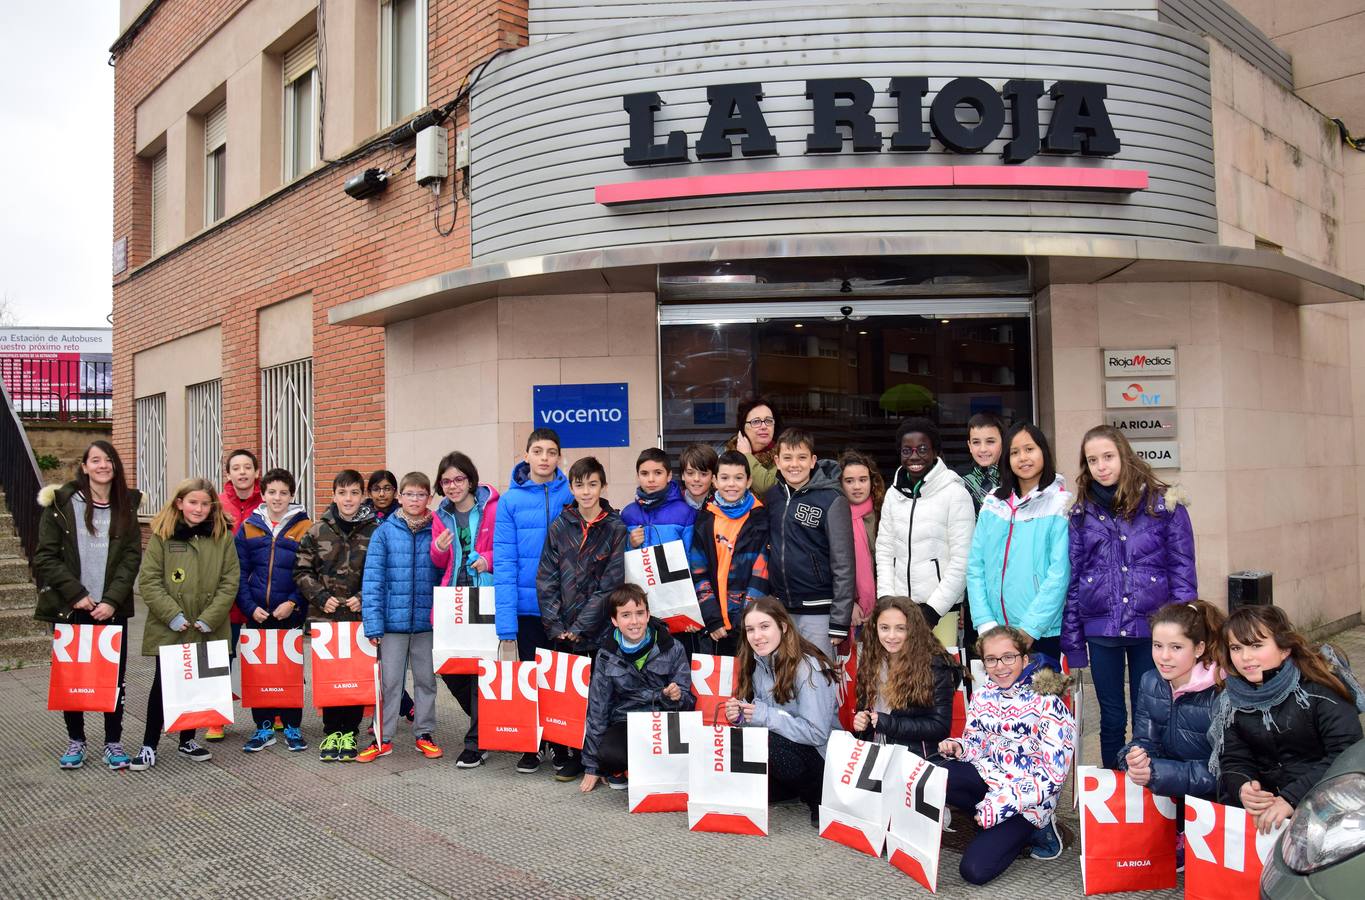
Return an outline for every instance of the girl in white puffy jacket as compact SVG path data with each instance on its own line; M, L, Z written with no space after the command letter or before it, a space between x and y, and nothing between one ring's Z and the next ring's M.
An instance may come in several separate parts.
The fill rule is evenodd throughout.
M877 596L908 596L917 603L944 646L957 645L957 608L965 592L967 563L975 522L973 501L960 476L948 468L939 456L941 444L937 426L924 418L905 419L896 433L900 464L883 502L876 543Z

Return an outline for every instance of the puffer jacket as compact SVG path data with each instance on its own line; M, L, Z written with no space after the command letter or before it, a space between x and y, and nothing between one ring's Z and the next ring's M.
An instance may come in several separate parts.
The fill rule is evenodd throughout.
M182 522L176 526L171 538L165 539L153 534L146 547L138 577L139 592L149 612L144 628L142 651L143 656L156 656L161 646L230 639L229 612L237 595L239 579L239 561L231 533L213 539L211 521L193 528ZM182 614L190 627L183 631L172 631L169 624ZM204 634L195 626L200 620L211 630Z
M1184 495L1174 486L1156 498L1154 513L1147 513L1146 496L1131 520L1116 516L1090 498L1077 499L1070 511L1069 554L1071 570L1061 633L1061 646L1072 669L1088 665L1087 637L1150 638L1149 616L1170 602L1189 602L1198 598L1193 535Z
M576 634L575 650L585 653L594 652L601 637L610 626L607 610L607 596L624 582L624 551L628 543L627 531L619 516L604 499L599 514L592 522L585 522L576 503L568 504L550 526L540 560L537 581L540 613L547 635L554 640L564 633Z
M908 497L893 486L884 497L876 545L877 596L905 596L933 609L941 618L961 602L966 587L966 571L975 523L971 497L959 476L940 458ZM903 468L895 476L902 479Z
M387 633L424 633L432 630L432 611L433 589L439 582L440 571L430 562L430 547L432 528L430 515L418 530L413 530L400 510L382 521L372 536L366 553L362 589L362 615L366 637L378 638Z
M766 507L750 493L746 496L751 502L742 501L733 509L726 510L712 498L698 515L689 554L689 564L706 632L713 632L720 628L730 629L738 625L738 615L751 600L767 595L769 590L768 545L768 520ZM719 572L719 559L722 541L726 543L729 554L729 564L725 573Z
M779 474L778 483L762 498L769 511L769 561L771 586L787 610L795 614L828 614L830 638L836 643L848 636L856 591L851 511L839 485L841 470L835 460L818 460L810 479L799 489L793 490Z
M690 548L697 511L687 503L677 482L669 482L664 499L646 508L642 506L637 491L637 499L623 508L620 515L628 530L638 527L644 527L644 543L640 546L652 546L675 540L682 541L685 549Z
M550 482L538 484L531 480L529 463L523 462L514 467L507 491L501 496L494 528L493 564L496 599L495 629L500 640L515 640L518 632L518 616L540 616L541 612L537 592L537 579L540 562L550 524L573 499L567 478L558 470Z
M345 524L334 502L311 527L301 541L294 568L294 579L300 596L308 605L308 616L337 621L359 621L362 614L351 610L342 603L333 613L325 613L324 606L332 597L342 602L349 598L361 596L365 559L369 543L379 524L372 509L360 506L354 519Z
M648 624L655 643L641 669L624 657L612 630L605 635L593 663L589 692L586 727L581 762L588 774L600 774L596 768L598 747L602 736L610 726L626 722L627 713L641 711L685 711L694 708L695 699L691 692L691 669L687 653L662 622L651 618ZM682 692L678 701L669 700L660 692L671 683L677 684Z
M82 570L75 529L86 527L83 519L77 516L71 499L78 489L74 481L61 486L49 485L41 489L37 499L42 510L40 514L38 539L33 558L33 569L39 586L34 616L39 621L70 622L75 611L72 605L91 593L80 581ZM103 580L100 586L101 601L114 607L113 620L125 620L134 617L133 586L137 576L142 554L141 539L136 514L141 498L140 492L131 489L128 493L129 508L117 534L111 534ZM111 516L111 532L115 528Z
M974 690L967 712L964 734L957 740L962 749L962 759L973 764L988 790L976 808L976 819L981 828L990 828L1011 817L1022 814L1036 828L1047 824L1052 818L1071 763L1076 736L1074 721L1062 698L1068 682L1055 671L1056 662L1041 654L1033 654L1018 680L1005 689L988 679Z
M977 521L967 565L967 589L973 623L982 633L998 623L1018 627L1035 639L1059 636L1070 573L1068 518L1066 513L1071 495L1065 489L1065 479L1059 474L1051 485L1040 485L1024 497L1002 500L994 494L987 497Z
M937 656L930 662L933 679L933 702L931 706L909 707L878 714L877 723L857 735L861 740L881 739L885 742L907 746L915 753L925 758L938 756L938 744L950 735L954 695L961 683L961 670L956 664ZM874 700L858 695L857 710L872 709Z
M824 676L816 658L807 656L799 664L795 681L795 696L785 704L776 703L772 694L775 681L770 658L756 656L752 680L754 692L754 717L749 724L765 727L795 743L813 746L824 756L829 735L837 726L837 686Z
M432 539L430 552L432 563L442 570L441 587L457 584L456 572L462 567L468 568L472 586L494 586L493 563L493 536L500 497L493 485L480 483L475 492L475 504L469 515L469 527L474 534L473 552L487 563L489 569L481 574L470 568L477 560L473 555L469 560L462 559L462 548L455 533L457 526L455 513L449 500L443 499L434 512ZM452 531L452 545L443 551L437 548L437 539L446 531Z
M1211 709L1216 697L1213 668L1197 662L1190 680L1182 690L1174 691L1156 669L1144 673L1134 705L1133 741L1121 749L1116 759L1108 762L1122 770L1127 771L1126 756L1132 747L1141 747L1151 762L1151 779L1147 787L1156 794L1177 797L1187 794L1213 800L1216 792L1216 782L1208 766L1211 748L1208 738Z
M301 505L292 503L277 526L272 526L267 508L263 502L236 531L235 541L240 564L240 581L237 599L237 607L247 618L248 624L254 623L253 611L263 608L270 616L270 624L289 628L300 627L306 617L306 604L301 600L293 575L299 546L312 524ZM295 604L292 613L283 620L274 621L274 610L286 602Z

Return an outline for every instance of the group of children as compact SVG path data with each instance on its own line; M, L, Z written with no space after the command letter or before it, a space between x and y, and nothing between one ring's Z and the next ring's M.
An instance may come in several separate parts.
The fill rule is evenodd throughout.
M135 576L148 609L143 655L168 644L225 639L241 626L294 629L310 618L357 622L380 649L383 717L377 737L361 748L362 707L324 709L321 759L369 762L392 752L399 718L410 718L416 749L437 758L431 600L438 584L493 588L499 659L531 661L542 647L593 658L584 747L549 747L556 780L626 785L625 720L631 710L692 709L690 654L735 655L739 690L721 709L731 725L768 727L771 797L801 799L816 819L826 741L837 724L838 653L858 654L854 731L866 739L903 744L947 767L949 805L973 816L981 828L961 861L963 878L979 884L997 876L1022 849L1044 860L1062 852L1053 812L1076 746L1058 660L1091 667L1100 706L1102 759L1158 793L1215 797L1247 807L1266 830L1283 820L1339 752L1362 735L1355 709L1365 703L1344 661L1310 647L1274 607L1242 609L1225 622L1217 609L1198 600L1190 520L1178 491L1160 481L1117 430L1100 425L1084 435L1075 496L1057 472L1046 436L1035 426L978 414L968 423L970 466L960 475L944 462L939 431L928 419L905 420L894 435L900 462L888 486L870 457L855 451L821 460L809 433L782 428L772 405L760 399L741 404L735 435L721 453L698 443L683 450L676 482L667 453L649 448L636 461L636 499L618 513L603 497L607 472L590 456L562 471L556 433L534 430L503 494L483 482L467 454L451 452L437 464L437 504L426 474L342 471L333 480L333 502L314 523L294 501L295 479L279 468L261 475L249 450L229 455L222 495L204 480L185 480L153 522L145 555L137 539L137 492L127 488L117 451L104 441L90 445L74 483L46 491L38 553L40 619L122 623L130 617ZM704 625L676 635L651 615L645 591L624 581L624 551L677 540L686 548ZM104 761L113 769L152 767L162 724L159 669L153 682L142 749L130 756L120 742L122 706L106 716ZM255 709L247 753L271 746L280 727L289 750L305 750L300 709ZM964 735L950 740L952 697L964 678L954 645L981 658L988 678L973 688ZM457 766L481 766L474 676L443 676L470 721ZM86 755L82 716L67 713L70 744L59 765L78 768ZM189 731L179 736L179 753L196 761L211 755ZM531 751L515 763L521 774L538 771L544 756ZM1131 743L1125 681L1133 698Z

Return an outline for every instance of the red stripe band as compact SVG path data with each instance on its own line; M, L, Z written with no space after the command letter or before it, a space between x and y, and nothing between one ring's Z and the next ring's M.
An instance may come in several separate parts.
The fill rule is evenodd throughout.
M610 205L672 199L783 192L935 187L987 187L1073 189L1129 192L1148 188L1148 173L1144 170L1086 168L1054 166L923 166L829 169L711 175L656 179L599 185L594 189L597 204Z

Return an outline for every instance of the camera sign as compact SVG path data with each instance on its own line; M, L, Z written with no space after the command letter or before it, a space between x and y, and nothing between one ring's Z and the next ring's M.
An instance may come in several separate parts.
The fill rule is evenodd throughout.
M1170 376L1175 374L1176 351L1173 347L1161 349L1103 350L1105 366L1104 375L1108 378L1130 377L1135 375L1150 376Z

